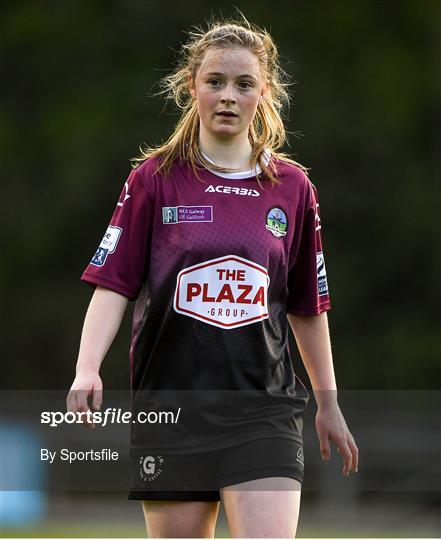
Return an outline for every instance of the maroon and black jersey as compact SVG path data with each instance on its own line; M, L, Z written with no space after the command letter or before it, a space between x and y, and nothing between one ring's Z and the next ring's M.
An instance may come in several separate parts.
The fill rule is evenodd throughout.
M281 183L273 186L260 174L262 189L252 171L226 174L200 169L201 182L196 178L187 164L174 164L169 174L154 174L158 159L151 157L130 173L103 239L81 279L92 285L101 285L135 301L130 358L132 395L136 409L147 407L161 409L161 403L166 408L174 399L182 405L181 420L172 425L132 427L132 453L142 453L156 448L164 451L204 451L264 437L283 437L301 441L301 417L308 399L306 388L294 374L288 347L288 314L317 315L331 308L324 261L317 190L302 170L291 164L271 157L275 163Z

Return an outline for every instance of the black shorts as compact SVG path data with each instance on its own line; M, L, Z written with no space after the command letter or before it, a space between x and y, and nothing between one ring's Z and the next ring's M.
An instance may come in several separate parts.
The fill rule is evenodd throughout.
M273 477L288 477L303 483L303 443L281 438L267 438L244 443L223 449L182 455L145 455L131 458L133 465L129 499L144 500L175 500L220 501L220 488L260 478Z

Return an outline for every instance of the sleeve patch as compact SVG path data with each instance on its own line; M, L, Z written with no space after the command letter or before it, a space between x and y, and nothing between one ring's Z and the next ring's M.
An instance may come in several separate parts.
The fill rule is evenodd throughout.
M328 286L326 272L324 257L323 252L317 252L317 271L318 291L320 296L328 294Z
M91 261L91 264L95 266L102 267L105 263L108 255L114 253L116 249L117 245L123 229L119 227L115 226L109 225L98 248Z

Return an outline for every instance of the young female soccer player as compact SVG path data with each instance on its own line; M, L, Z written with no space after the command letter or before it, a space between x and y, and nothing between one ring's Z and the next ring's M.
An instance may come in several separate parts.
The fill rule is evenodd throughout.
M87 397L92 397L92 408L100 407L102 386L99 367L117 331L129 300L136 300L131 347L131 378L134 412L157 406L172 412L172 404L182 405L178 422L158 426L132 425L133 478L129 498L141 500L149 536L212 537L222 499L232 536L293 537L297 527L303 471L302 417L309 397L301 381L294 375L288 347L288 320L310 379L318 407L316 425L323 459L330 459L330 441L335 442L344 461L343 475L358 471L358 451L338 405L326 311L331 309L324 262L317 191L302 166L278 151L286 139L280 112L288 97L278 62L277 49L269 33L246 22L214 22L208 30L191 33L178 69L164 80L167 90L183 113L170 139L158 148L145 150L124 186L106 234L81 279L96 287L85 320L75 378L67 400L69 411L88 410Z

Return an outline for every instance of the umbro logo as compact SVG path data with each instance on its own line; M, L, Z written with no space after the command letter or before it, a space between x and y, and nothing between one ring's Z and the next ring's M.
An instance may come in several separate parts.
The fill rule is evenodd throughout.
M216 186L210 185L204 192L213 192L230 194L230 193L238 195L249 196L255 197L260 196L260 192L254 189L240 188L229 186L222 186L220 185Z

